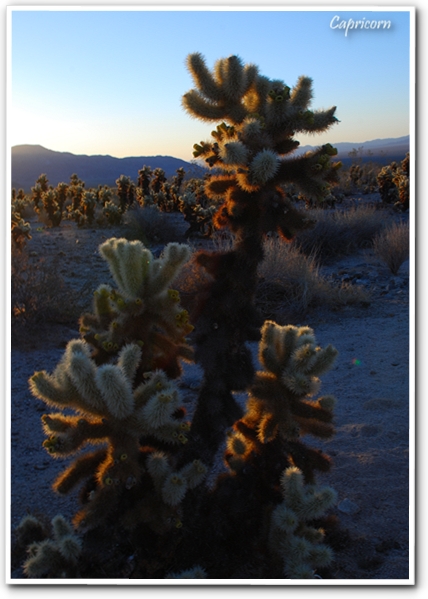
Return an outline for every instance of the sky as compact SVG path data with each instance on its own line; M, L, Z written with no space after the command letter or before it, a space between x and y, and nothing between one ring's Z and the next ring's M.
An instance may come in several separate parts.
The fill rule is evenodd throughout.
M411 133L413 65L411 46L411 14L408 9L372 11L369 7L352 10L338 7L289 10L252 6L210 7L202 5L185 8L176 7L133 10L82 9L72 10L59 7L24 9L13 7L9 12L7 138L10 146L22 144L39 144L51 150L93 155L132 156L167 155L191 161L194 143L208 139L214 126L191 117L182 107L181 97L195 85L186 67L186 56L193 52L200 52L211 69L217 59L236 54L246 63L256 64L261 74L293 87L301 75L312 77L314 94L311 107L316 110L337 106L336 116L341 121L320 136L298 136L301 145L346 142L360 144L371 139L400 137ZM390 21L389 29L343 29L350 19L369 22Z

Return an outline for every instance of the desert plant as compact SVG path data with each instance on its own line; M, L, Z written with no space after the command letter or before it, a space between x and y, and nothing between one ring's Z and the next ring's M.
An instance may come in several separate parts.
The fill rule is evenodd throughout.
M11 219L11 235L12 243L18 251L22 251L27 241L27 240L31 239L31 225L21 217L20 213L12 210Z
M106 545L132 548L135 578L193 577L224 578L312 577L314 568L328 565L332 553L321 548L322 534L310 524L313 517L321 517L334 501L334 492L317 488L314 473L330 469L330 458L300 441L305 434L328 439L333 433L333 397L312 398L319 388L319 376L331 367L338 352L330 346L320 348L310 327L280 326L273 322L263 322L253 303L267 234L278 231L287 240L314 223L292 206L280 186L293 180L309 197L322 198L327 184L336 181L338 167L329 160L337 153L329 143L302 157L286 158L298 145L293 132L322 132L336 122L335 109L314 112L308 109L312 95L311 80L302 76L293 90L280 81L260 76L255 65L244 66L237 56L219 60L211 74L200 54L191 54L187 62L198 89L184 95L184 105L191 114L205 121L222 121L213 132L214 141L195 145L195 154L220 171L205 182L205 193L219 204L214 220L215 226L233 231L232 244L228 251L196 253L194 262L208 283L200 292L194 318L195 332L177 291L170 286L190 256L189 247L170 243L158 260L138 241L110 239L99 248L108 263L117 288L102 284L95 293L93 312L81 316L81 339L71 341L54 373L38 372L29 381L34 395L62 412L43 416L47 451L61 457L80 451L83 444L103 442L103 448L78 456L54 484L63 493L83 482L83 507L73 520L92 550L88 563L79 562L81 576L98 574ZM191 422L187 422L176 381L181 376L181 359L195 359L204 374ZM208 487L201 483L226 440L225 471ZM280 516L271 520L271 513L292 510L297 526L285 529ZM256 371L248 341L259 341L260 372ZM249 393L245 411L237 400L236 391ZM65 415L65 407L78 411L76 416ZM296 471L291 477L289 468L297 466L305 482ZM124 553L117 569L130 557ZM192 333L195 350L189 344L188 335ZM304 545L307 551L295 552Z
M102 212L103 215L109 225L119 225L122 221L123 214L119 206L112 200L107 200L103 207Z
M79 209L80 203L83 196L85 184L78 176L78 175L74 173L70 176L69 197L72 203L69 207L69 211L72 212Z
M41 174L35 182L35 186L31 188L32 193L31 198L34 204L36 212L38 212L41 207L42 195L48 191L49 185L48 179L46 174Z
M15 189L12 189L12 207L11 212L19 214L20 217L24 219L34 216L34 207L31 198L25 194L24 189L20 188L17 193Z
M41 326L47 322L53 323L64 322L71 323L76 321L83 307L81 294L68 287L59 272L59 259L50 260L30 257L27 245L21 252L12 247L11 268L11 322L12 344L27 340L33 335L39 335Z
M33 192L33 200L35 205L35 209L38 215L40 221L51 227L55 227L59 226L64 215L64 206L68 197L69 188L66 183L59 183L55 189L51 186L47 189L47 180L46 175L41 175L36 182L36 186L32 188Z
M369 205L361 205L345 209L338 208L333 211L315 210L311 212L316 222L311 231L302 231L298 232L293 242L305 255L316 255L318 261L322 263L330 259L349 254L360 248L370 247L376 235L385 228L388 217L382 212Z
M210 205L206 207L202 206L196 192L186 192L184 195L180 196L179 207L180 210L184 216L185 221L190 225L186 233L186 237L191 237L197 235L208 237L211 236L213 229L213 216L216 211L215 205Z
M154 528L161 527L165 518L174 516L174 510L188 487L192 488L202 480L205 470L201 463L195 461L177 471L172 470L166 455L149 449L143 450L139 439L156 440L159 449L185 443L188 426L183 417L185 412L180 405L178 390L168 377L176 377L182 371L177 359L192 356L192 351L185 341L185 335L191 331L186 311L180 307L178 293L168 288L169 284L189 254L186 246L170 244L161 259L155 259L140 242L112 239L100 246L101 253L107 260L119 289L103 285L94 294L94 313L84 314L81 319L82 340L70 341L62 360L52 375L42 372L37 373L29 380L33 394L51 406L62 409L73 408L79 415L73 416L58 413L42 416L48 438L43 445L55 457L66 457L75 453L86 443L98 444L102 439L107 445L91 454L83 453L58 478L53 487L60 493L67 493L78 484L85 483L92 498L73 520L81 528L95 528L113 512L125 493L136 486L132 493L137 495L143 521L148 521ZM124 512L122 520L135 525L138 511L134 501L131 514ZM117 361L111 364L111 357L117 355ZM149 475L143 476L146 464Z
M113 194L112 190L107 186L103 186L105 187L100 187L97 191L97 201L103 208L111 199L112 201Z
M179 241L183 237L177 224L169 218L169 215L161 211L156 204L151 205L135 205L128 211L124 217L124 221L127 227L125 233L126 239L135 240L139 240L148 245L154 244L165 243L169 241Z
M389 269L392 274L396 275L404 261L408 259L409 255L409 224L401 221L390 226L376 236L373 241L373 248L375 255L383 261Z
M377 177L379 191L383 203L390 204L402 211L408 210L409 206L409 197L410 189L409 185L410 163L409 152L399 166L395 161L381 169Z
M155 194L160 192L164 183L166 182L166 178L164 170L162 168L158 167L159 168L155 168L152 174L152 179L150 185L150 187L151 191Z
M143 168L138 171L138 187L142 189L143 197L150 194L150 186L152 171L151 167L144 165Z
M135 185L130 178L122 174L116 181L117 189L117 194L119 198L120 209L123 214L133 203L135 198Z
M277 237L271 237L264 242L264 258L258 269L259 279L256 295L256 304L262 314L266 318L274 318L279 321L287 321L291 318L301 318L307 315L309 310L320 306L334 309L341 306L354 304L367 305L370 301L369 293L361 287L349 284L337 285L321 274L318 261L316 255L305 255L295 244L283 244Z
M192 426L205 451L215 452L226 424L232 424L240 412L230 391L245 388L252 380L254 371L245 341L258 338L261 322L254 309L253 300L257 283L257 267L263 256L263 240L268 231L278 231L285 239L291 239L299 230L313 226L313 221L296 210L281 189L280 184L294 182L308 196L322 199L327 183L337 180L338 167L330 161L337 152L329 143L301 157L286 159L299 144L292 136L298 131L315 133L326 130L336 122L335 107L325 111L310 111L309 106L312 96L312 80L302 76L293 90L282 82L261 76L254 65L244 66L237 56L217 61L213 75L207 68L202 56L198 53L188 56L188 66L198 89L186 93L183 99L184 106L191 115L205 121L224 120L212 133L214 141L195 144L194 156L204 158L208 165L221 170L224 174L212 175L205 184L205 192L209 197L222 200L214 218L216 227L228 227L234 232L236 241L232 251L221 254L200 253L197 259L213 278L209 295L199 317L196 339L197 349L196 355L205 372L204 386ZM210 417L204 407L212 402L216 405L216 418ZM223 378L219 384L219 371Z
M30 578L43 578L47 577L58 578L74 578L78 576L77 565L80 557L82 543L80 538L75 533L72 527L63 516L59 515L53 518L48 529L44 523L32 516L27 516L22 519L16 530L17 537L17 545L27 549L28 554L23 565L24 573Z

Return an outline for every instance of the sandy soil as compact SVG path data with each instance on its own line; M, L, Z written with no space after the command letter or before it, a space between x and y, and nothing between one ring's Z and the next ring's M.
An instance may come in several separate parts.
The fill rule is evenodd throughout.
M397 584L404 583L413 575L409 573L414 547L409 545L409 519L413 514L413 505L409 506L409 462L409 417L412 413L414 397L409 397L409 264L404 262L397 276L393 275L366 250L328 266L324 271L337 280L349 280L370 290L372 301L367 308L348 307L335 312L313 311L304 322L291 323L312 326L321 347L331 343L340 351L334 370L322 377L322 391L337 396L337 406L335 412L336 434L331 441L313 443L333 457L334 463L331 473L319 477L319 483L334 486L340 499L334 511L339 517L341 525L350 535L336 554L333 576L355 584L361 579L394 580ZM53 493L50 486L57 473L63 469L64 463L53 459L40 447L44 438L39 420L46 406L32 397L28 389L28 378L37 370L53 371L68 340L78 337L77 325L54 325L48 322L37 337L30 337L12 350L11 379L11 529L15 527L26 513L44 513L51 517L59 513L66 515L74 513L76 497L61 498ZM57 255L60 259L59 275L78 290L86 280L93 290L102 282L111 282L108 268L97 252L98 245L107 238L121 235L121 227L106 230L78 229L69 221L57 229L40 228L40 223L33 225L33 239L27 244L35 267L40 257ZM196 366L186 366L181 386L189 403L202 374ZM14 569L12 578L23 578L20 569Z

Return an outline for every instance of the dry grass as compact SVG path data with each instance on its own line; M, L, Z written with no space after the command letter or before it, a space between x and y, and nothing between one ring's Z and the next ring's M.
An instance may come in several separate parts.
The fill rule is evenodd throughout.
M393 275L397 274L403 262L407 260L409 256L409 227L408 223L401 222L390 226L376 236L373 242L373 248L375 255L383 261L389 269Z
M40 260L35 264L31 259L26 251L18 252L12 250L11 271L11 324L12 344L22 343L27 338L37 334L38 328L43 325L56 323L69 324L76 324L82 308L81 294L69 288L59 274L58 264L54 261Z
M316 256L307 256L292 244L287 244L276 238L270 238L265 243L265 257L259 268L260 281L256 298L257 304L264 317L281 319L301 316L307 313L309 309L319 307L336 308L340 306L352 304L360 304L367 305L369 301L369 294L361 287L353 285L334 285L324 276L320 272Z
M292 320L305 315L312 309L321 307L333 310L345 305L369 305L371 296L363 287L347 283L337 284L322 275L316 256L306 256L295 245L285 242L276 235L265 240L264 249L265 257L258 270L259 280L255 299L257 307L264 318L274 319L281 324L286 324ZM203 301L204 289L212 279L192 258L183 268L174 284L174 288L180 292L182 303L191 313L197 312L199 301ZM211 241L213 251L230 251L233 246L232 238L220 237Z
M346 209L324 210L319 209L311 211L311 215L316 221L316 227L298 234L294 243L304 254L310 256L316 254L318 262L324 262L334 258L347 255L360 248L371 246L376 235L385 228L386 213L367 205L360 206Z
M149 206L143 207L135 205L131 209L127 211L124 218L128 229L125 233L126 238L130 240L140 240L146 245L157 243L165 243L181 239L182 233L178 230L176 222L174 220L174 215L162 212L156 206Z

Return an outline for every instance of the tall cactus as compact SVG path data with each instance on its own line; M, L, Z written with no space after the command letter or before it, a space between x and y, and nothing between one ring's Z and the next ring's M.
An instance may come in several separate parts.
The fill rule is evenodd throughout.
M222 121L212 133L213 141L195 144L195 154L217 170L205 183L205 193L219 202L214 225L229 228L235 236L231 251L196 253L196 263L207 271L209 283L199 294L194 333L195 353L185 337L193 330L176 290L170 288L182 265L191 257L188 247L170 243L157 259L141 243L111 238L99 248L107 262L117 288L102 284L95 293L93 313L84 314L80 320L82 339L69 342L63 358L53 373L37 372L29 381L34 395L62 412L43 415L46 450L54 456L65 457L79 452L85 444L102 445L89 453L80 453L53 485L61 493L82 484L86 502L74 520L76 526L88 530L89 542L101 537L101 546L115 534L115 542L129 541L123 561L135 560L134 578L307 578L330 561L333 553L322 545L323 533L311 521L323 515L335 500L335 492L315 486L315 471L330 468L328 456L304 446L300 439L305 433L324 438L333 435L332 414L334 400L330 395L313 399L319 388L319 376L331 367L337 352L330 346L319 348L310 327L281 327L269 321L263 325L253 303L264 239L271 230L288 239L313 223L290 203L280 185L291 181L316 200L327 184L334 183L340 163L330 163L336 151L329 143L302 157L289 157L299 144L293 138L296 132L323 132L336 122L334 110L310 111L311 79L301 76L293 90L280 81L261 76L254 65L244 65L237 56L219 60L211 73L200 54L191 54L187 62L197 88L184 95L183 104L192 115L205 121ZM187 422L175 380L181 373L180 358L194 358L203 368L203 379L191 424ZM207 486L201 485L226 439L225 470ZM263 369L256 373L248 340L261 340L258 357ZM245 413L235 399L235 391L249 392ZM149 172L139 172L141 188L147 184ZM162 171L153 173L156 186L162 183ZM72 408L78 415L66 415L64 408ZM86 564L78 560L84 576Z
M263 257L263 240L269 232L276 231L288 241L300 230L312 226L313 222L290 203L281 187L284 183L295 183L306 195L315 199L322 198L328 185L337 181L339 164L330 161L338 151L329 144L297 157L290 156L300 143L293 138L296 133L321 133L336 123L335 107L325 110L313 111L309 108L312 97L312 80L308 77L300 77L295 87L291 88L283 82L262 76L255 65L244 65L238 56L217 60L211 73L200 53L188 55L187 65L197 87L183 96L183 106L190 115L206 122L221 121L212 132L212 141L203 141L195 145L194 157L205 159L208 165L222 172L212 175L205 184L205 193L210 197L222 200L214 218L216 227L228 227L236 236L232 251L219 253L200 252L195 260L212 276L211 287L201 303L196 338L196 358L205 370L205 381L191 430L209 454L216 451L224 426L231 425L241 413L231 393L243 389L253 381L254 371L245 341L259 338L259 329L262 323L255 310L253 301L257 280L257 268Z

